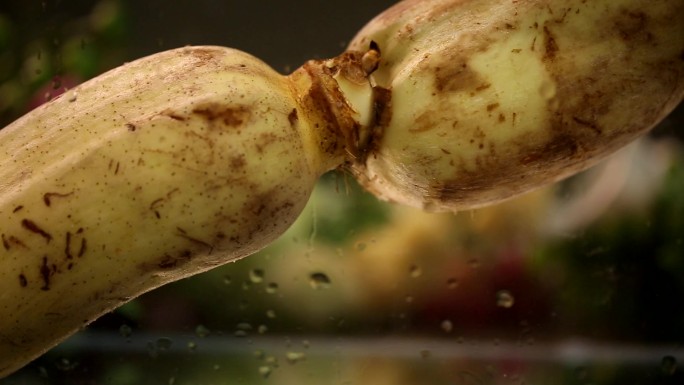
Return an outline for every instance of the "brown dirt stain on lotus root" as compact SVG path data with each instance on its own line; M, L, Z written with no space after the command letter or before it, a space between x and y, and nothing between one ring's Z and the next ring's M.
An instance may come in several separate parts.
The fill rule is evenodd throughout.
M7 236L4 234L2 234L2 243L6 250L10 250L12 248L16 247L25 249L29 249L29 248L22 240L15 236L11 235Z
M626 42L643 41L651 41L654 39L653 35L649 30L648 21L648 15L643 12L624 10L616 16L613 22L614 27L621 39Z
M296 127L298 120L298 112L296 108L293 108L291 112L288 115L288 120L290 124L292 127Z
M247 162L245 158L244 154L239 154L239 155L231 157L229 161L230 167L234 170L240 170L244 168L246 166Z
M209 47L193 47L187 50L188 55L189 54L196 59L197 59L196 66L201 66L209 64L216 61L224 52L221 50Z
M33 221L28 219L23 219L21 223L22 227L31 232L39 235L45 239L48 244L52 239L52 235L47 232L38 225Z
M197 115L206 120L212 125L218 123L228 127L240 127L251 118L251 109L247 106L243 105L231 106L227 106L216 103L209 103L197 107L191 112L196 115Z
M478 72L472 69L463 58L456 64L451 64L447 61L440 65L434 67L435 87L437 93L470 90L482 90L487 89L487 82L480 76Z
M176 268L190 261L193 257L193 253L189 250L182 250L178 255L174 256L167 253L162 255L159 260L156 266L141 265L141 270L156 270L157 268L163 270L168 270Z
M40 289L44 291L48 291L50 289L51 279L53 275L57 272L57 265L49 263L48 256L43 256L42 263L39 269L40 274L43 281L43 284Z
M48 207L50 207L53 201L51 200L54 198L63 198L68 197L73 194L73 190L72 192L66 193L49 192L44 194L43 196L43 200L44 204Z
M546 24L543 28L544 38L544 47L545 51L543 56L543 60L554 60L556 56L559 49L555 38Z
M83 228L79 228L74 234L67 230L65 237L65 258L68 260L72 260L76 257L80 258L84 255L87 247L87 241L85 237L83 237ZM80 242L76 239L80 237Z

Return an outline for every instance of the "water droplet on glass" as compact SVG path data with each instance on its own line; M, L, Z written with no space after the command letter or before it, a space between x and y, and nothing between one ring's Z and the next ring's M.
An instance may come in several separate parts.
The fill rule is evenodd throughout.
M131 337L132 333L132 329L129 325L123 324L122 324L119 329L119 333L122 337L127 338Z
M451 321L449 320L445 320L441 322L441 329L445 332L450 333L453 329L453 325Z
M305 359L305 354L301 352L293 352L291 351L286 353L286 358L289 364L294 364L301 361Z
M413 278L417 278L421 276L422 274L422 270L419 266L415 265L411 265L410 270L410 276Z
M277 283L273 282L272 282L268 284L266 288L266 292L269 294L273 294L277 293L279 286Z
M504 308L511 308L514 304L515 300L513 295L512 294L512 293L507 290L501 290L496 293L496 302L497 306Z
M266 334L268 331L268 327L265 325L259 325L257 330L259 334Z
M265 359L264 361L271 366L271 368L277 367L278 365L278 360L275 356L271 355L268 355Z
M76 101L78 97L77 93L76 92L72 92L68 99L68 102L72 103Z
M661 372L665 375L672 376L676 372L677 366L676 358L672 356L664 356L661 362Z
M271 319L277 318L276 317L276 312L273 310L267 310L266 312L266 316Z
M257 284L255 283L259 283L263 282L264 275L264 271L261 269L252 269L250 272L249 277L251 282Z
M170 338L164 337L162 337L157 339L156 343L156 347L159 352L164 352L170 350L172 346L173 342Z
M260 375L265 379L269 377L272 372L272 368L271 367L266 365L261 365L258 370Z
M240 330L249 331L253 329L252 325L251 324L246 322L241 322L243 323L239 323L236 325L236 329Z
M188 342L187 347L189 352L195 352L197 348L197 344L193 341L189 341L191 342Z
M249 334L247 333L252 330L252 325L248 323L240 323L236 326L236 330L233 334L237 337L245 337Z
M454 278L451 278L447 280L447 287L452 290L457 288L459 285L459 284L458 280Z
M356 250L360 252L365 250L367 246L368 245L364 242L357 242L355 246Z
M227 275L223 277L223 283L226 285L230 285L232 282L232 278L229 276Z
M414 301L414 297L410 295L407 295L405 298L406 303L412 303Z
M240 322L235 328L235 334L234 332L235 337L246 337L248 333L252 330L252 325L246 322Z
M62 358L55 363L56 368L60 371L64 371L64 372L73 370L74 369L78 366L78 362L73 362L66 358Z
M331 282L329 278L326 274L319 272L310 274L310 284L312 288L317 290L326 289L330 288Z
M200 324L195 329L195 333L198 337L203 338L207 337L210 333L210 330L206 327L205 326Z

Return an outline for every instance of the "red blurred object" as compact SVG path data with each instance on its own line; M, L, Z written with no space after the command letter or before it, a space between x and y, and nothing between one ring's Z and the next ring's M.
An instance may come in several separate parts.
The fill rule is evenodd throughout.
M81 81L77 76L66 74L68 75L55 75L52 79L37 90L34 93L30 98L26 107L26 112L30 111L51 100L61 95L70 89L81 83Z

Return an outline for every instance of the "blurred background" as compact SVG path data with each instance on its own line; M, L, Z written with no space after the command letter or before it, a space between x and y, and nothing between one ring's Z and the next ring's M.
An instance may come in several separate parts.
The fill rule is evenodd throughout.
M380 202L357 186L351 176L337 170L321 180L301 218L280 240L256 255L151 292L112 312L9 378L3 384L437 384L684 384L684 110L681 106L649 135L581 175L494 207L456 214L430 214ZM360 27L395 1L383 0L314 1L150 0L3 0L0 4L0 128L67 89L129 60L179 46L209 44L238 48L259 57L284 74L310 59L336 56Z

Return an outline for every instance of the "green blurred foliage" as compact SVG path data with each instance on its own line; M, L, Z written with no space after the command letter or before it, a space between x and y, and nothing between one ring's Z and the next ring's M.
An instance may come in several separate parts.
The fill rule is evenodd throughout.
M5 1L0 4L0 127L7 125L14 119L63 92L67 89L121 63L127 40L127 15L125 0L77 1L64 2L54 0L41 2L29 1Z
M364 191L356 182L351 175L341 172L334 172L324 175L318 185L330 192L325 198L336 203L325 204L325 211L334 210L336 215L332 215L328 212L317 220L317 228L316 241L336 245L342 245L349 241L350 237L355 234L371 228L376 228L386 223L389 219L389 211L386 205L378 204L377 199Z

